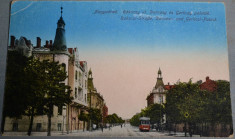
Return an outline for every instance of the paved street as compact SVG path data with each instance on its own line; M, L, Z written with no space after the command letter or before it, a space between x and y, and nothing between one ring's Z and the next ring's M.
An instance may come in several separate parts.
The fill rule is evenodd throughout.
M62 133L60 132L52 132L52 136L73 136L88 137L161 137L166 136L170 137L179 136L184 136L184 133L178 133L175 135L169 134L169 132L156 132L156 130L152 130L149 132L140 132L138 128L132 126L128 124L127 125L120 127L122 126L117 126L110 128L112 129L107 128L103 130L103 132L102 133L101 129L92 131L78 131L71 133L67 134L65 133L62 135ZM26 134L26 132L7 132L2 136L25 136ZM32 132L32 136L45 136L48 134L45 132Z

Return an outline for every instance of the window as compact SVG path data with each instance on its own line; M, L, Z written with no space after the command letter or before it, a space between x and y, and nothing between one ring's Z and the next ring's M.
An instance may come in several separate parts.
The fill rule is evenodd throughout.
M79 87L78 92L78 99L81 100L82 100L83 96L83 91L81 87Z
M75 100L77 97L77 88L75 88Z
M13 123L13 127L12 131L18 131L18 123Z
M82 84L81 81L82 75L80 71L79 74L79 84L81 85Z
M76 70L75 74L75 78L77 81L77 77L78 75L77 76L78 72Z
M58 115L62 115L62 106L58 106Z
M87 101L87 95L85 93L85 104Z
M61 131L61 123L58 123L57 128L58 126L58 131Z
M41 123L37 123L36 126L36 131L41 131L42 124Z
M61 68L62 71L66 72L66 66L63 62L62 65L62 70Z

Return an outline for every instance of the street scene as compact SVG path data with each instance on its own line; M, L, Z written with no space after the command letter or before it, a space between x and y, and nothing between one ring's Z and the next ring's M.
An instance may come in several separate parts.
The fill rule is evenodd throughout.
M68 2L50 1L17 1L11 4L11 14L8 49L3 111L1 122L1 136L66 136L89 137L154 137L158 138L165 137L233 137L232 111L231 103L225 15L225 8L223 3L216 3L210 4L206 3L180 2L92 2L72 1Z
M184 133L178 132L156 132L156 130L155 129L151 130L148 132L140 132L138 128L130 125L131 124L127 124L122 127L120 125L109 128L104 128L103 131L103 133L101 129L90 131L80 131L74 132L67 134L68 133L55 132L53 133L52 131L52 136L70 136L87 137L157 137L155 138L164 137L184 137ZM13 132L15 133L7 133L4 135L9 136L17 136L22 135L20 136L26 135L26 132L21 133L17 132ZM46 132L35 132L31 135L34 136L46 136ZM198 137L201 135L195 135L192 137Z

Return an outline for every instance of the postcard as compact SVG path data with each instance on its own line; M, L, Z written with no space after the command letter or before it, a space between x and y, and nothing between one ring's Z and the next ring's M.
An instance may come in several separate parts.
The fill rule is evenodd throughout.
M228 51L226 30L225 3L215 2L208 3L200 2L190 2L118 1L13 1L11 7L8 50L3 112L1 124L1 132L3 136L65 136L88 137L216 137L229 137L233 136L228 57Z

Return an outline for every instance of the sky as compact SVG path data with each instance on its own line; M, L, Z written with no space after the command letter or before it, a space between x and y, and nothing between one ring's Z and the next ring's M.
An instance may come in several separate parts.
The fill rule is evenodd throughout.
M30 40L36 46L36 37L40 37L43 45L46 40L54 40L58 20L60 17L60 7L63 6L63 18L65 22L67 48L78 47L80 60L88 61L88 67L92 69L94 80L94 84L98 91L103 95L109 110L109 114L116 113L124 118L130 118L142 109L146 107L147 103L146 98L155 85L157 76L157 72L160 67L162 71L163 82L173 84L179 80L186 83L191 77L194 82L200 80L204 81L207 75L213 80L229 80L227 43L225 17L225 11L223 3L193 3L189 2L185 3L153 2L90 2L75 2L69 1L65 2L27 1L17 1L12 4L11 8L11 12L9 36L13 35L18 39L23 36ZM142 20L122 20L122 17L128 17L132 19L139 16ZM115 13L111 13L101 14L94 11L118 11ZM161 19L171 18L173 20L155 20L157 17ZM176 21L176 18L184 18L184 21ZM216 21L201 20L205 18ZM154 20L144 20L142 19L152 18ZM155 14L149 12L155 10ZM171 10L174 14L168 14ZM126 15L125 11L129 11ZM190 21L185 19L191 19Z

